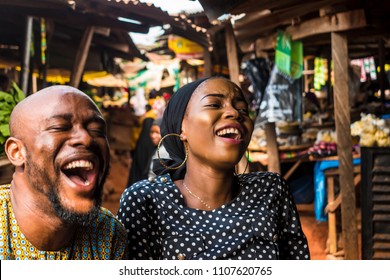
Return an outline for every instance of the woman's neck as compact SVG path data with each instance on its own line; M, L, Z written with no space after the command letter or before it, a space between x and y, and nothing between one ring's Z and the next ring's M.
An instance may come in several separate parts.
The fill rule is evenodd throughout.
M234 199L238 192L239 186L234 176L233 172L214 172L209 170L203 171L191 172L195 169L188 169L184 179L176 182L186 202L188 207L209 210L207 206L208 206L212 209L218 208Z

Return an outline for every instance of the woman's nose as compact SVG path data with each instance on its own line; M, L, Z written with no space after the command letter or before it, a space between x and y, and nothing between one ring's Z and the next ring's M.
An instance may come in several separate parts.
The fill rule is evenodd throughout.
M239 121L243 119L241 114L240 113L235 107L231 105L227 105L225 111L225 116L229 118L237 119Z

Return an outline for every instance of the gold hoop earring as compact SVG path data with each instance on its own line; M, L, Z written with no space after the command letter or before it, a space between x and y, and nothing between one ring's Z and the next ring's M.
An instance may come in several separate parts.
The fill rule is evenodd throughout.
M182 163L179 165L175 167L170 167L165 164L162 160L160 156L159 150L162 143L165 138L169 136L176 136L180 138L181 140L181 136L180 135L175 133L170 133L172 134L168 134L161 138L161 139L158 144L157 149L157 155L160 162L162 166L163 166L168 169L175 170L181 168L185 163L188 157L188 148L186 143L184 141L183 144L185 148L185 157Z

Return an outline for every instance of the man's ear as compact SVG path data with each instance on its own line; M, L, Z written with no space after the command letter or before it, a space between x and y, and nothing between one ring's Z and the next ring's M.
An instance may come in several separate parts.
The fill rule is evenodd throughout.
M15 166L21 166L24 164L25 160L25 149L22 141L19 139L13 137L9 137L6 142L5 145L5 151L10 162Z

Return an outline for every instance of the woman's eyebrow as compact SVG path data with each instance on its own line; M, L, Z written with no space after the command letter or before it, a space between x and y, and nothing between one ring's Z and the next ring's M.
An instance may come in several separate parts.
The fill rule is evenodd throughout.
M216 93L214 94L208 94L202 97L201 100L203 100L205 98L210 97L214 97L223 98L226 96L222 94L218 94Z

